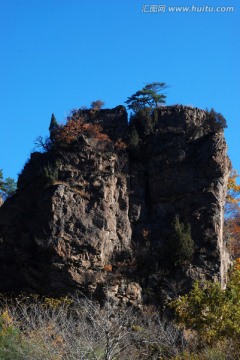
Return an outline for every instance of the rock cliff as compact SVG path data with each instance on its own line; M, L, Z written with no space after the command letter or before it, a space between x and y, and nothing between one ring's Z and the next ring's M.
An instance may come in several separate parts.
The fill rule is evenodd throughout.
M87 124L97 125L105 137L81 134L71 145L54 146L44 153L37 152L32 154L19 177L17 193L5 202L0 209L0 291L26 290L52 294L63 294L80 290L91 296L104 299L106 293L117 301L135 304L146 302L163 302L168 297L186 291L194 279L219 278L224 286L229 261L222 235L223 213L230 163L226 153L226 145L221 127L211 125L207 112L194 108L179 106L162 107L151 114L143 114L140 120L135 116L131 121L138 138L133 141L125 107L120 106L111 110L90 111L86 110L75 113ZM189 224L194 245L194 254L190 261L175 266L168 261L171 257L168 248L168 241L176 214L182 224Z

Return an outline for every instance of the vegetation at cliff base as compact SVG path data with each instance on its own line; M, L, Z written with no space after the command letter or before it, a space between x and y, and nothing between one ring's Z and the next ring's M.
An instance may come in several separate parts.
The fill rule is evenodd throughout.
M213 360L217 359L230 360L238 360L240 351L239 337L240 333L240 259L231 270L229 282L225 290L221 289L220 284L216 282L196 282L189 293L171 302L168 306L176 312L176 323L162 318L157 308L144 305L141 310L130 307L120 307L109 299L101 306L96 302L83 297L43 298L36 295L20 295L14 298L0 295L0 360L7 360L103 360L160 360Z
M240 345L239 341L240 331L240 259L237 259L235 264L229 275L229 280L226 289L222 289L219 283L211 281L201 282L196 282L189 293L173 301L170 305L175 311L177 321L185 330L191 330L200 349L208 346L225 349L225 351L230 353L223 359L237 359L240 352Z
M182 332L170 322L163 321L156 310L147 307L142 313L132 308L122 308L108 301L101 308L98 303L82 297L53 299L49 298L42 299L37 296L26 296L22 295L15 298L0 297L0 360L129 360L130 360L156 360L161 358L173 359L184 350L185 345Z

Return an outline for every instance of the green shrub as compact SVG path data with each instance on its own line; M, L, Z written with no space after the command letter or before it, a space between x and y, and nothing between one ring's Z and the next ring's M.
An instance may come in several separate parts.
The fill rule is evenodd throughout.
M190 224L185 225L185 224L180 222L178 214L174 220L172 226L172 230L168 236L167 236L165 248L165 255L167 258L169 264L175 267L187 265L191 262L194 252L194 244L193 240L191 236L191 229Z
M45 341L43 334L41 332L41 327L35 331L29 325L27 334L24 330L24 317L20 320L12 316L10 309L6 308L2 313L0 317L0 360L59 360L63 358L54 355L58 353L55 349L50 350L49 344ZM54 347L56 342L54 337L54 333L50 331L47 328L44 330L49 332L48 337L53 339L52 340L51 346ZM27 312L22 313L22 316L26 316ZM14 311L16 313L17 304Z
M131 128L135 128L141 140L144 140L146 136L153 133L158 117L158 113L156 109L152 110L148 108L138 110L134 115L131 116L130 121L130 135L131 133Z
M18 329L13 325L13 321L9 314L7 310L6 310L4 311L3 311L0 317L0 359L3 360L10 360L14 359L18 360L23 359L19 351L20 335L20 333Z
M207 111L207 123L210 127L211 131L216 132L225 128L227 128L227 124L226 120L222 114L217 112L212 108L210 111Z
M181 325L188 329L194 330L198 336L199 342L202 345L208 344L211 345L215 345L219 342L233 342L232 349L234 348L240 350L239 338L240 334L240 270L235 266L231 273L227 287L224 291L218 282L205 281L202 285L198 282L195 283L192 290L187 294L172 302L169 306L176 311L177 320Z
M58 172L59 166L58 162L53 162L55 163L47 163L40 171L40 176L42 181L45 186L49 186L53 184L54 184L55 181L58 180Z

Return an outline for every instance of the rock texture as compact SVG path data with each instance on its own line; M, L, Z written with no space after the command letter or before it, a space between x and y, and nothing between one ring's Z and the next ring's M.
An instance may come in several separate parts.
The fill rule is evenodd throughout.
M195 108L176 106L160 108L154 116L154 129L140 136L138 157L131 155L131 149L115 145L119 138L127 144L129 129L125 108L120 106L111 110L102 110L95 113L85 110L82 115L88 123L100 124L111 141L105 144L91 138L81 138L74 147L51 150L46 153L33 153L19 178L19 188L16 194L5 202L0 210L0 288L5 291L26 290L52 294L63 294L79 290L102 299L108 295L116 301L138 305L144 302L163 302L166 298L187 289L194 279L209 278L221 279L224 285L229 261L222 235L223 210L230 165L226 152L226 145L222 130L214 130L209 126L206 112ZM167 255L164 251L168 232L177 213L183 223L190 223L195 246L194 257L191 264L173 269L168 268Z
M133 238L136 244L142 239L141 248L147 241L151 243L148 256L151 258L149 271L152 275L145 278L145 289L150 278L150 288L153 288L152 277L154 280L156 289L166 284L166 293L178 283L182 285L182 292L194 279L216 279L221 280L223 287L226 282L226 275L229 264L229 257L223 239L222 231L227 179L229 175L230 163L226 153L227 148L222 130L214 131L210 128L206 112L198 109L180 106L162 108L158 110L158 119L154 131L144 143L144 148L139 160L132 163L131 184L132 194L130 198L130 217L133 228ZM190 223L192 235L195 245L194 259L189 267L177 269L174 274L165 270L166 276L155 276L162 273L162 265L165 261L166 254L161 254L168 237L167 236L172 220L177 213L184 224Z

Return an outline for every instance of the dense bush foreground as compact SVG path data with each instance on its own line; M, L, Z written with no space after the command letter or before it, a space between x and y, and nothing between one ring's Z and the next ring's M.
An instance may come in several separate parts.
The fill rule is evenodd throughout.
M108 303L102 308L97 304L86 299L45 299L40 301L37 297L28 298L21 296L11 300L1 299L0 344L0 360L46 360L50 359L57 360L81 360L89 359L94 360L133 359L149 359L172 358L184 349L184 341L181 332L170 323L161 322L158 316L149 308L146 313L142 315L130 308L123 310L115 308Z
M0 360L117 360L161 359L184 360L207 360L240 359L240 261L237 261L231 273L228 286L225 290L221 289L218 283L207 282L203 284L196 283L191 292L170 303L176 314L177 324L161 320L156 310L149 306L144 308L140 311L129 307L124 309L115 306L108 302L102 307L97 303L84 298L65 298L57 299L47 298L41 299L37 296L0 297L1 316L0 321Z

